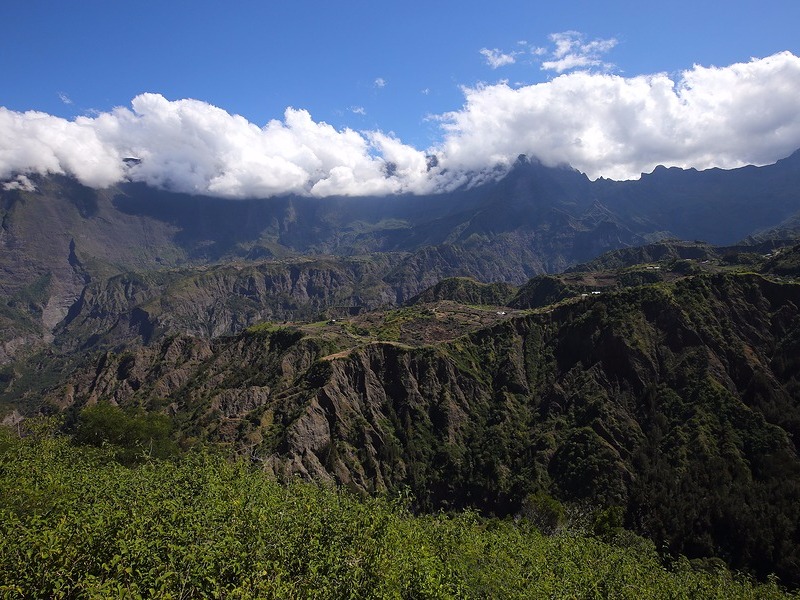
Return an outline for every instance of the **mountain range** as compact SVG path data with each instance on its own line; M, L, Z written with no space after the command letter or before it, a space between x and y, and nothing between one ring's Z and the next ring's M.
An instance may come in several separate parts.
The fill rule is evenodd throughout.
M510 173L493 182L436 196L306 198L293 196L235 201L174 193L129 183L97 191L64 176L29 177L37 189L0 191L0 415L8 425L38 413L62 413L66 432L79 428L86 407L107 404L169 417L174 442L185 450L203 442L224 446L280 478L303 477L344 486L359 494L412 490L418 511L473 507L497 516L520 515L541 494L575 506L620 510L626 526L676 554L719 559L763 577L774 572L787 584L800 586L800 462L797 443L800 438L800 252L795 231L800 214L800 151L772 166L702 171L659 168L635 181L591 180L570 168L549 168L521 156Z
M731 244L772 231L770 239L792 236L791 222L800 215L800 151L772 166L701 171L660 168L636 181L592 180L570 168L547 168L522 156L507 176L484 185L435 196L347 197L320 199L293 196L237 201L172 193L136 184L125 184L102 190L89 189L64 176L31 177L37 191L7 190L0 192L0 291L9 300L3 310L0 359L6 363L24 346L51 340L56 328L68 323L99 291L117 285L112 276L146 275L137 288L138 298L153 298L182 285L179 280L209 281L209 267L225 282L237 281L238 291L226 288L213 291L198 282L210 299L201 310L237 297L246 303L259 289L234 264L253 269L252 280L262 278L262 271L281 272L289 286L281 293L294 299L276 313L256 310L225 325L204 325L210 334L236 331L261 318L300 316L325 304L368 307L399 304L446 277L469 276L485 282L498 281L519 284L536 275L558 272L607 251L668 238L703 240L712 244ZM309 290L290 282L306 269L329 281ZM323 300L309 302L321 286L326 289ZM309 260L323 261L316 268Z

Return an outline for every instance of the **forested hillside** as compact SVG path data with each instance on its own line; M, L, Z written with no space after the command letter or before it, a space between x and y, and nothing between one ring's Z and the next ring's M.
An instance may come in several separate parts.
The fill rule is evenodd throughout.
M671 237L721 244L736 244L746 237L774 240L793 237L787 224L800 209L799 152L772 165L720 171L660 169L635 181L591 180L572 168L550 168L522 155L505 177L431 196L346 197L316 198L293 196L231 200L169 192L141 184L123 183L104 189L92 189L69 177L32 175L28 186L0 185L0 320L0 364L9 364L35 348L46 348L60 330L90 309L105 316L133 298L116 286L126 282L158 317L181 326L198 315L207 335L236 333L255 319L308 318L308 311L326 302L373 308L383 303L399 305L445 278L467 276L486 283L499 282L521 285L532 277L588 262L605 251L635 246ZM306 290L309 261L325 272ZM185 290L197 287L199 299L188 300ZM152 304L164 294L169 302L161 308ZM265 293L264 286L274 279L277 290ZM111 306L91 306L99 300L111 300Z

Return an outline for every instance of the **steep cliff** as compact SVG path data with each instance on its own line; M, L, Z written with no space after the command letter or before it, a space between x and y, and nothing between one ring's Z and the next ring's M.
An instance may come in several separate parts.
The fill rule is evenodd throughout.
M369 257L336 259L329 257L287 259L280 261L237 262L198 268L120 275L88 285L56 331L57 339L63 345L95 344L102 341L105 346L134 341L148 343L165 334L181 333L211 338L236 333L260 321L308 320L329 310L334 313L373 308L393 304L397 292L380 278L400 257L376 254Z

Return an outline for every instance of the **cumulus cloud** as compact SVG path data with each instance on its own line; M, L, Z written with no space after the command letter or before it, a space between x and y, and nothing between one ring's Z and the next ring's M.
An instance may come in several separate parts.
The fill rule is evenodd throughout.
M73 175L85 184L94 187L105 187L122 179L124 174L119 154L117 149L101 141L97 128L98 122L85 116L70 121L35 111L20 113L0 107L0 177L7 178L20 172L24 174L30 172L68 174Z
M500 50L496 48L494 49L483 48L479 51L481 55L483 55L486 62L491 68L495 69L505 65L512 64L516 61L514 53L504 53Z
M91 187L105 187L125 179L145 182L154 186L184 192L234 198L266 196L290 193L318 195L343 194L375 194L417 191L396 175L387 176L385 159L379 155L369 137L349 129L337 130L324 122L314 122L307 111L287 108L283 120L273 120L262 127L207 103L195 100L169 101L159 94L143 94L133 99L131 109L121 108L92 117L80 117L72 121L36 112L17 113L0 107L0 179L31 172L69 174ZM141 160L126 166L122 158L135 157Z
M701 169L712 167L734 168L746 164L767 164L783 157L800 146L800 111L796 102L800 94L800 58L786 52L721 68L696 66L684 72L675 82L666 74L631 77L581 71L563 74L547 82L513 89L504 83L465 88L466 103L462 109L442 116L445 137L440 149L441 164L452 171L477 170L492 164L510 165L520 153L535 157L549 165L568 164L595 178L601 176L620 179L634 178L660 164ZM569 53L564 45L563 57Z
M604 72L574 71L542 83L513 87L505 83L464 88L464 107L437 117L442 141L424 152L382 132L339 129L314 120L306 110L288 108L283 116L260 126L199 100L168 100L159 94L143 94L133 99L130 106L68 120L38 112L16 112L0 107L0 177L4 189L32 190L29 174L70 174L86 185L101 188L129 179L176 191L233 198L262 197L292 193L317 196L422 193L446 190L498 176L523 153L548 165L568 164L595 178L601 176L619 179L635 178L659 165L702 168L772 163L800 147L800 58L788 52L725 67L694 66L673 78L665 74L624 77Z
M541 68L545 70L553 70L559 73L578 68L596 67L601 66L609 69L612 65L603 62L601 57L617 45L617 40L613 38L607 39L597 39L586 42L582 33L574 31L565 32L550 34L550 39L555 45L554 49L549 55L549 60L542 61ZM548 54L546 49L536 48L531 52L536 56L543 56Z
M378 88L382 88L386 86L387 82L384 78L380 77L374 80L374 86Z

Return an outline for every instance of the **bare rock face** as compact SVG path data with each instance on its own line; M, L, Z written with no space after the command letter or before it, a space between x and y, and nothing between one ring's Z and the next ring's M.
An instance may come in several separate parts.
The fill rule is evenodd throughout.
M99 336L105 345L139 342L147 344L172 333L211 338L234 334L262 321L279 321L314 318L331 310L361 310L390 303L396 293L379 278L392 261L318 258L279 262L266 261L171 271L152 274L124 274L87 285L58 330L59 339L74 344Z
M14 410L9 414L4 417L0 422L3 426L12 428L17 426L25 420L24 416L18 411Z
M78 373L65 385L50 392L48 397L50 402L62 408L72 405L76 400L83 404L93 404L103 400L122 405L134 403L144 396L148 399L146 403L170 397L186 386L195 374L198 366L213 355L211 344L206 340L179 337L168 339L156 347L138 347L121 353L107 352L100 354L92 367Z
M20 336L2 340L0 343L0 366L11 362L25 350L36 346L46 340L46 336L41 336L30 335L26 336Z
M250 386L252 387L237 388L225 390L212 397L211 404L211 409L219 414L224 418L235 418L245 415L254 410L268 405L270 400L270 388L267 386Z
M152 268L159 251L164 249L176 229L169 224L121 213L113 206L114 190L90 190L67 177L33 177L35 190L0 190L0 215L2 219L0 242L0 291L17 313L11 331L32 328L37 332L26 348L15 347L9 359L52 342L56 327L66 318L88 282L93 278L101 278L128 268ZM15 337L13 333L0 332L0 339ZM142 244L143 237L150 243ZM176 254L168 251L164 255Z

